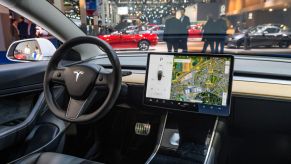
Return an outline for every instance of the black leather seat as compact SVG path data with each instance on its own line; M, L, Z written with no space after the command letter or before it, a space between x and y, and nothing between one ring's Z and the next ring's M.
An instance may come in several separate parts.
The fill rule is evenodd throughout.
M62 154L47 152L45 153L39 153L30 155L15 162L12 163L17 164L99 164L101 163L91 161L84 159L72 156Z

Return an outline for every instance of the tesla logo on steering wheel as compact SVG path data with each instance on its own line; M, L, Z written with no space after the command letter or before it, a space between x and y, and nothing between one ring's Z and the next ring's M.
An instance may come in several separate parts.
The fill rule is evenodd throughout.
M73 73L76 75L75 80L77 82L80 75L83 75L85 73L82 71L74 71Z

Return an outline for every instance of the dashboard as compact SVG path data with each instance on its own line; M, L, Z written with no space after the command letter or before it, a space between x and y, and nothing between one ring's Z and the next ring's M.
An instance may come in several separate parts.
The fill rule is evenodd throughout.
M243 96L264 98L278 100L291 100L291 63L290 59L282 58L276 58L259 56L235 55L234 74L233 79L232 90L232 94L236 96ZM143 86L145 83L145 79L147 60L147 54L143 53L136 54L136 53L126 53L118 54L122 67L123 71L129 71L133 73L128 76L122 78L123 83L130 85L139 85ZM107 68L111 68L110 63L106 56L102 56L93 62L102 65Z

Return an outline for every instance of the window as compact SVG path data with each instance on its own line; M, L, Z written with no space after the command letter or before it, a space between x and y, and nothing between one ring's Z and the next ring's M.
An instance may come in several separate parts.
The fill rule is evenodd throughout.
M281 29L275 28L267 28L265 31L270 34L274 33L278 33L280 30Z
M87 34L98 37L106 41L119 53L145 52L149 51L158 52L205 52L218 54L223 53L231 54L274 55L282 54L288 57L291 52L291 34L289 28L291 25L291 19L287 19L291 13L291 8L278 5L281 3L267 4L272 6L265 8L264 1L258 2L262 4L243 3L243 1L225 0L213 0L209 1L191 0L153 0L142 1L122 0L50 0L49 2L55 6L77 25L83 31ZM247 42L242 41L250 35L259 36L265 31L269 34L279 33L273 37L273 41L265 45L264 38L256 39L251 39ZM8 9L0 8L9 23L9 17L14 18L13 14ZM5 25L5 21L1 25L5 31L0 37L11 33L12 27ZM42 28L38 28L38 32L42 35L46 35L46 31ZM0 51L5 52L11 42L7 43ZM291 3L279 0L290 7ZM251 12L252 18L248 18ZM116 37L117 35L124 39ZM268 10L272 7L272 11Z
M0 43L0 64L14 63L13 59L24 60L49 60L51 57L43 57L41 51L37 48L40 48L38 44L33 42L29 43L22 47L28 46L25 50L30 49L34 51L25 51L31 53L24 53L24 48L22 48L23 54L20 50L17 55L6 57L6 53L10 45L15 42L25 39L42 38L48 39L55 47L60 47L61 42L49 33L43 28L33 22L29 19L22 16L0 5Z
M266 9L263 1L256 3L243 3L243 1L225 0L198 1L196 0L174 1L170 0L166 1L157 0L153 1L138 1L124 0L120 1L110 0L94 1L90 0L86 0L87 4L82 6L80 2L85 0L64 0L66 8L62 11L75 22L79 21L80 26L86 34L98 37L106 41L119 53L124 53L140 51L146 51L169 52L173 51L184 52L200 52L238 54L274 54L272 55L291 53L289 46L291 43L291 35L289 31L289 26L291 26L291 20L285 19L290 13L291 9L275 4ZM273 37L273 41L268 43L264 42L264 38L258 39L249 39L248 44L244 44L243 40L249 35L259 36L264 32L269 34L280 33ZM126 41L120 39L120 41L116 40L116 33L123 37L127 37ZM241 6L237 9L233 6ZM252 17L248 18L251 12ZM267 9L272 8L272 11Z

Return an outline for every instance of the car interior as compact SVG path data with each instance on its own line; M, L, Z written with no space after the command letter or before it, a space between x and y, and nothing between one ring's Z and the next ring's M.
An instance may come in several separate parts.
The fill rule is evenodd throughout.
M97 37L88 36L63 14L46 0L0 0L0 4L30 19L43 27L63 43L54 53L49 61L26 62L4 65L0 65L0 163L30 164L103 163L121 164L125 163L136 164L142 163L151 164L206 164L291 163L291 71L291 60L270 55L259 56L232 54L221 54L150 52L117 53L111 46ZM15 49L17 45L11 45L9 49Z

